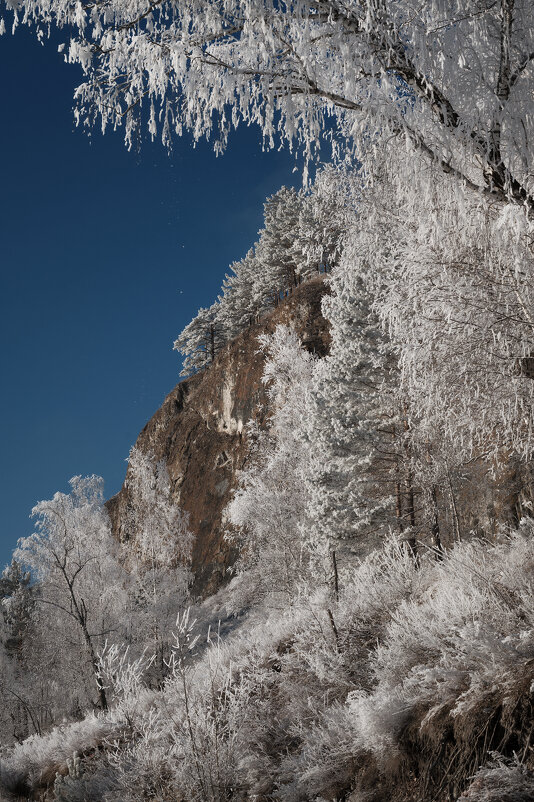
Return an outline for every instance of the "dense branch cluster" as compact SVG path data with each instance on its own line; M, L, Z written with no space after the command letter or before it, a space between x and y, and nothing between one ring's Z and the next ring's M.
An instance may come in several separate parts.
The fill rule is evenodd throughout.
M103 128L124 124L129 144L146 123L151 136L161 135L167 144L186 129L197 139L214 135L216 149L223 149L230 129L241 122L258 124L266 142L272 146L276 138L302 144L310 156L329 116L350 139L378 129L406 137L412 146L431 156L442 167L492 195L532 206L532 147L533 123L530 87L534 65L534 30L530 0L435 0L417 5L410 0L352 0L346 4L331 0L280 2L276 0L180 0L98 0L84 3L79 0L25 0L16 3L6 0L16 22L35 24L42 33L52 23L71 30L64 58L81 65L86 79L76 90L78 122L92 124L99 118Z

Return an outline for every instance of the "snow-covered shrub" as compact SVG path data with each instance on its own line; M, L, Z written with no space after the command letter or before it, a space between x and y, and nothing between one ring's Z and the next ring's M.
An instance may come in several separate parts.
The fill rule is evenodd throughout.
M459 544L440 562L422 557L418 569L410 556L404 563L392 543L386 553L377 550L355 573L356 594L349 584L334 614L340 634L339 643L354 670L345 679L345 704L342 693L332 694L332 704L324 707L302 732L301 746L283 760L283 775L289 778L282 799L300 799L302 794L327 796L336 777L354 777L370 755L384 773L397 772L405 746L405 728L410 725L416 739L426 737L426 749L443 726L456 734L459 746L456 760L462 762L462 741L468 756L477 748L477 730L495 714L502 725L499 738L512 737L515 704L534 678L534 620L531 589L534 578L534 527L531 521L524 521L520 531L494 544L482 540ZM340 666L329 674L340 685L344 673ZM352 638L343 637L345 625L352 625ZM317 661L321 649L315 649L308 662ZM367 630L368 640L357 641Z
M530 802L534 797L534 773L518 761L508 762L501 759L497 756L490 764L481 768L475 776L466 793L461 796L457 802Z
M90 715L80 722L57 727L45 736L31 736L5 753L1 779L5 787L9 787L13 777L19 782L23 780L31 788L52 782L58 772L68 772L68 763L75 753L79 756L101 747L106 741L120 738L125 728L125 722L114 716L100 716Z

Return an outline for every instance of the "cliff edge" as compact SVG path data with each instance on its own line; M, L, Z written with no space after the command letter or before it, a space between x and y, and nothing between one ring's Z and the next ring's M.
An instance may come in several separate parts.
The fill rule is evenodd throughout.
M175 500L189 515L190 528L194 536L192 567L194 578L193 593L200 596L210 595L222 585L237 556L235 549L224 538L222 514L238 481L238 474L246 462L249 451L247 424L253 419L263 423L268 415L267 398L262 380L264 358L259 350L258 335L271 333L278 324L292 324L307 349L322 356L327 352L329 343L328 325L321 312L321 300L327 288L321 275L298 287L273 310L222 348L209 367L181 382L168 394L162 405L144 427L135 445L144 452L152 452L157 460L164 460L167 466ZM128 498L128 489L124 486L107 504L115 536L122 540L128 539L124 524Z

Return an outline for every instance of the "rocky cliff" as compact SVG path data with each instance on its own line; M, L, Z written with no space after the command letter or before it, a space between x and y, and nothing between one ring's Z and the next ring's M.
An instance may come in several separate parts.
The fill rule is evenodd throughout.
M141 450L152 452L157 460L165 460L173 488L175 500L189 515L190 527L194 537L192 569L195 577L194 593L204 596L216 591L223 582L236 557L235 551L224 538L222 514L237 483L238 472L246 462L249 446L247 439L247 423L253 419L263 422L268 414L267 400L262 380L264 356L259 352L258 335L272 332L277 325L292 323L306 348L322 356L327 352L329 340L328 326L321 313L321 300L326 288L321 275L299 287L258 323L249 327L220 351L209 368L179 383L168 395L160 408L142 430L136 444ZM124 528L125 512L128 502L128 492L125 487L107 503L115 535L122 540L128 536Z
M195 579L192 593L206 597L220 588L237 557L236 551L224 536L223 512L238 482L239 471L245 465L249 451L247 423L252 420L264 423L269 414L267 398L262 380L264 358L259 349L258 335L272 332L279 323L293 325L306 348L322 357L329 349L329 327L321 312L321 300L327 288L321 275L299 287L258 323L249 327L220 351L209 367L177 385L139 435L136 446L166 462L176 502L189 514L190 528L194 536L192 567ZM492 475L486 463L475 461L461 471L452 472L437 489L436 498L441 540L444 546L451 546L454 540L478 534L491 537L502 522L514 525L522 513L521 504L525 499L532 501L532 476L509 461ZM129 491L124 488L107 503L115 535L123 541L128 537L124 526ZM416 532L418 539L432 543L429 521L417 521Z

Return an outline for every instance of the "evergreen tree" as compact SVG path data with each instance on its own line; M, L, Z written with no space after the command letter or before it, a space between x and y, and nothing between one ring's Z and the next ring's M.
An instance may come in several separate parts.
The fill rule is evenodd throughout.
M200 309L195 317L183 330L174 343L174 349L180 352L183 357L183 367L180 375L187 377L212 363L216 354L224 343L223 331L218 319L219 305L216 301L211 307Z
M284 604L295 599L300 585L323 565L309 537L309 521L307 517L307 492L303 480L305 466L310 458L308 443L299 435L306 393L310 383L315 360L302 346L295 332L287 327L278 325L272 335L263 335L258 339L267 358L262 379L267 386L272 416L267 429L250 431L254 444L251 464L240 474L240 485L227 509L228 520L241 532L241 556L239 566L241 578L240 604L246 604L267 596Z
M313 522L316 538L330 543L333 550L343 547L361 556L378 544L380 538L395 521L395 495L400 476L402 458L397 397L395 391L395 360L374 309L368 273L374 269L372 251L365 247L364 220L347 237L341 260L329 280L332 294L323 299L323 312L330 323L331 343L329 355L317 363L312 386L307 399L304 427L312 456L306 474L310 503L308 514Z
M251 248L242 260L235 262L230 266L232 274L225 276L222 287L222 295L219 299L219 304L217 314L217 322L224 334L225 340L231 340L247 327L257 320L261 307L260 300L257 296L256 287L261 266L256 256L254 248Z
M303 199L299 220L295 249L298 250L299 274L301 278L309 278L319 272L331 272L339 260L343 235L351 221L352 208L348 201L353 181L351 181L345 170L329 165L319 171L309 192Z
M303 202L302 195L292 188L283 187L267 200L264 207L264 224L256 250L257 257L262 267L260 282L263 289L264 297L271 297L274 305L278 304L280 297L289 292L300 283L302 265L298 258L298 250L296 246L298 236L299 220Z

